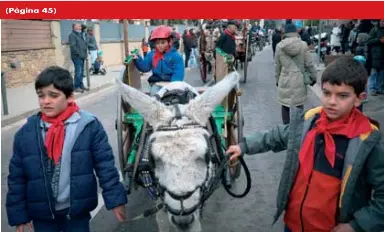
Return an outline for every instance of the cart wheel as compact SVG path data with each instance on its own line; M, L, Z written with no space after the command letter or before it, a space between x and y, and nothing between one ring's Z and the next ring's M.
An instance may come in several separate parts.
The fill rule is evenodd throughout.
M246 83L247 79L248 63L249 62L249 58L252 58L248 56L252 56L251 55L249 51L249 49L248 42L246 47L245 54L245 58L243 71L244 73L244 77L243 82Z
M235 130L237 133L237 139L236 144L243 141L243 133L244 121L241 102L240 101L240 96L236 96L236 110L234 118L234 122L237 126ZM241 173L241 165L238 160L234 162L235 165L230 167L230 171L231 177L233 180L238 179Z
M208 82L207 81L207 64L203 56L201 54L200 59L200 75L203 82L204 83Z
M120 166L120 170L123 174L126 165L128 152L132 144L132 141L130 141L130 137L131 139L133 135L133 130L132 126L129 125L124 123L124 116L126 112L128 112L127 108L128 108L124 103L120 94L117 99L117 114L116 125L117 135L118 151Z

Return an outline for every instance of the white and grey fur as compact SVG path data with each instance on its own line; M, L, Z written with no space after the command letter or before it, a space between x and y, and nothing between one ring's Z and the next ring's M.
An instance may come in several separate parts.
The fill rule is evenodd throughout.
M193 87L184 82L172 82L159 91L158 95L162 95L166 89L182 89L189 88L198 95L186 105L178 105L183 118L179 119L175 118L176 114L174 106L167 106L142 92L125 84L118 80L117 83L124 100L140 113L144 118L154 129L154 131L149 139L156 138L151 145L151 152L156 165L155 170L155 175L161 185L175 194L181 195L194 190L205 181L207 173L207 165L205 161L205 156L208 146L204 135L208 135L208 131L203 128L190 128L181 130L167 131L155 131L161 126L181 126L192 123L198 124L205 127L212 112L239 82L239 74L235 71L226 76L223 80L208 89L200 95ZM172 214L168 213L169 222L175 227L183 231L201 231L200 216L200 212L198 208L193 214L182 216L172 216ZM200 202L201 196L200 191L195 191L183 204L186 209L191 208ZM181 206L180 201L173 199L166 191L164 197L164 202L173 209L180 210ZM209 177L212 178L212 170L209 170ZM208 164L208 168L212 169L212 164Z

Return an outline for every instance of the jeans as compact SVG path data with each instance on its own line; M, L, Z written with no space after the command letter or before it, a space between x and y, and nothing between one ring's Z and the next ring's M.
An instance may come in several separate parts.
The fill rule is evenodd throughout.
M285 225L284 232L293 232L286 226Z
M185 54L185 68L188 68L188 64L192 50L187 49L186 48L184 52Z
M55 212L54 215L55 215L55 219L49 220L34 220L33 223L34 231L37 232L88 232L90 231L90 227L89 222L91 218L92 217L88 214L81 217L67 219L68 209L63 209L65 210L60 210Z
M384 93L384 70L376 69L377 68L372 68L371 70L371 74L368 80L368 88L370 93Z
M197 53L199 53L197 48L192 48L192 52L194 60L193 64L194 64L193 68L197 67L198 69L200 65L199 59L198 61L199 54Z
M290 122L290 108L285 106L282 106L282 118L283 124L289 124ZM301 105L299 106L296 107L299 108L303 109L303 105Z
M79 88L83 89L84 87L83 81L84 71L84 59L76 58L77 59L72 59L72 60L74 64L75 71L74 82L74 87L75 89Z
M92 66L95 62L97 58L97 50L91 50L90 53L90 60Z

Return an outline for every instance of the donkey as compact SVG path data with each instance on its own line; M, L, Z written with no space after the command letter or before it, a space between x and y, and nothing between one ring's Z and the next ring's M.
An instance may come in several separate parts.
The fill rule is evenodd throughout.
M191 86L184 82L171 82L160 90L159 93L164 92L164 89L172 89L176 88L183 89L187 87L197 95L186 104L167 105L148 95L117 80L118 86L124 100L140 113L153 129L153 131L149 138L150 143L150 153L155 165L154 171L158 184L165 190L162 197L164 203L167 207L167 216L171 226L176 228L181 231L201 231L200 215L202 204L202 194L201 187L206 184L208 179L213 177L212 163L206 159L206 155L209 148L208 142L206 138L210 135L206 127L209 117L216 106L221 103L233 88L239 84L239 74L236 72L232 72L215 85L209 88L201 95ZM164 131L163 128L169 128ZM188 213L181 213L188 211Z

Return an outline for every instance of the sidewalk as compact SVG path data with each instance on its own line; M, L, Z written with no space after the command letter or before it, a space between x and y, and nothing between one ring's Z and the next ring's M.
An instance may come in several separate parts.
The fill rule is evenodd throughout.
M380 130L384 135L384 95L372 96L368 95L368 102L366 102L363 106L363 112L369 117L379 122L380 124ZM316 96L320 99L322 94L321 85L321 75L325 68L323 64L321 64L317 66L318 73L317 78L317 83L312 87L309 88L314 92Z
M35 92L34 83L29 84L21 87L15 88L8 88L7 92L8 109L9 115L3 115L3 110L2 108L1 122L3 127L25 118L35 113L39 108L37 96ZM82 93L75 93L76 99L86 96L91 93L93 93L109 87L114 84L114 79L120 75L120 71L123 67L123 65L118 66L113 66L107 69L107 73L105 76L101 75L90 75L90 91ZM87 88L87 80L85 77L83 81Z
M37 112L38 112L39 108L37 96L35 92L34 83L29 84L18 88L11 88L7 89L8 115L3 115L3 110L1 117L1 127L4 127L20 120L24 119ZM101 75L90 75L90 82L91 84L89 92L79 93L75 93L75 98L78 99L88 95L91 93L94 93L113 86L116 78L120 76L121 71L124 67L124 65L120 65L107 68L107 73L105 76ZM193 85L199 86L202 85L199 75L199 71L196 69L187 69L185 72L185 81ZM148 77L151 75L151 71L147 73L144 73L141 77L142 90L149 90L149 85L147 81ZM85 77L83 81L87 88L87 80Z

